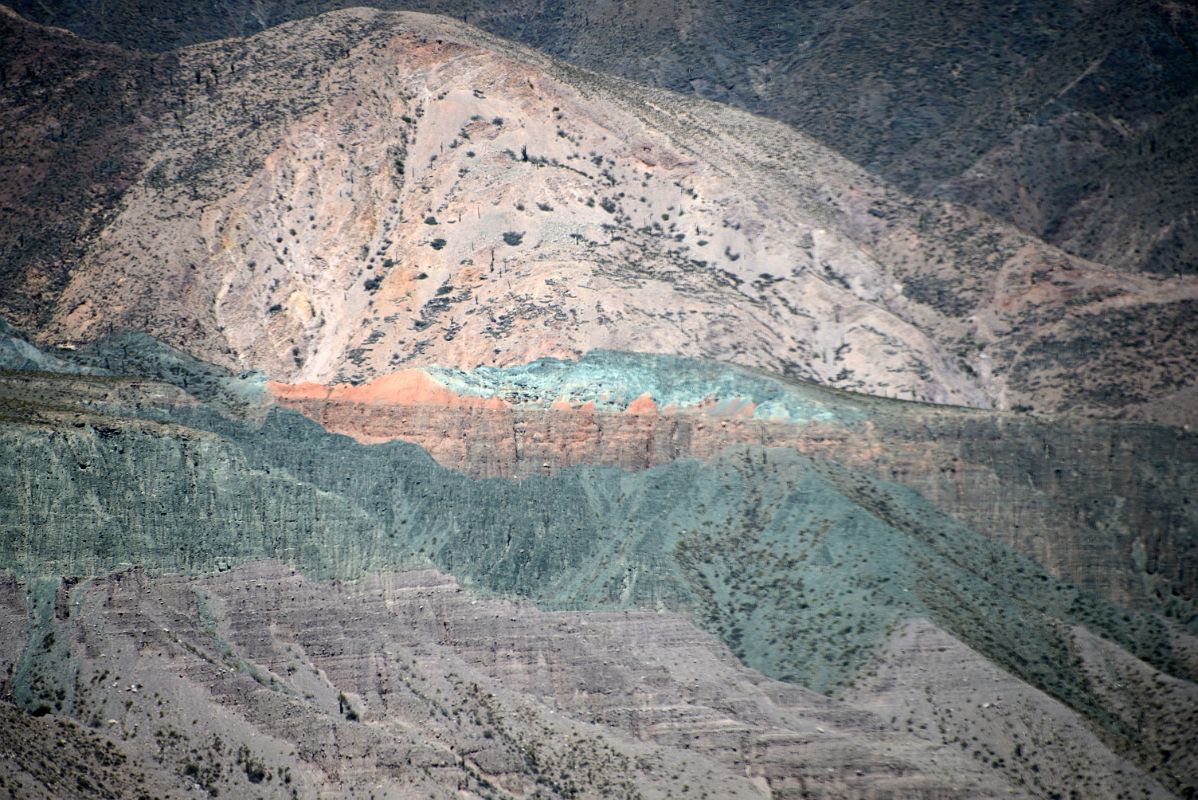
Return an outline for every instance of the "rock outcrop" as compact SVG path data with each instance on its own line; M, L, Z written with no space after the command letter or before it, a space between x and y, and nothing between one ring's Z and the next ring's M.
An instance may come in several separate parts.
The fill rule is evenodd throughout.
M1192 797L1198 790L1198 438L1187 426L1198 418L1198 277L1174 262L1192 243L1175 204L1129 219L1097 263L1070 254L967 206L909 196L784 124L571 66L447 18L357 8L165 53L132 52L33 25L0 8L0 226L0 381L0 791L49 797L700 798ZM1056 192L1042 197L1020 197L1024 224L1087 204L1098 221L1056 231L1079 251L1103 231L1100 191ZM1108 52L1057 96L1066 107L1114 73ZM1135 2L1114 34L1089 31L1087 43L1122 42L1156 5ZM1173 75L1146 116L1186 138L1168 112ZM965 196L990 182L970 179L916 190ZM1111 253L1151 240L1153 253L1120 260ZM1188 11L1168 23L1184 44ZM211 22L237 3L202 12Z
M911 488L969 525L1047 565L1055 574L1121 604L1176 604L1180 613L1198 597L1198 577L1185 566L1198 557L1198 508L1186 500L1194 494L1198 436L1164 426L1086 421L873 401L730 368L719 369L686 360L594 353L578 362L556 362L471 373L415 369L359 386L267 385L277 402L361 442L407 441L420 445L441 464L475 477L552 475L575 464L604 464L635 471L691 457L711 462L734 444L782 447L835 460Z

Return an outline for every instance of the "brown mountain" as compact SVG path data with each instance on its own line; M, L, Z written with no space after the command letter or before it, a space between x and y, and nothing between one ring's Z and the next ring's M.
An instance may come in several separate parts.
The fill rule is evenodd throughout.
M1132 274L1073 257L969 208L906 195L785 125L719 106L585 72L442 18L357 10L284 25L249 39L201 45L158 56L122 52L4 16L7 40L14 42L2 108L6 143L0 177L7 239L2 270L4 314L46 343L73 344L118 328L142 329L212 361L290 381L364 380L414 364L466 366L522 362L544 355L577 355L597 347L694 355L764 367L870 393L986 407L1026 406L1185 421L1192 419L1198 277ZM38 55L59 48L73 55L46 68Z
M726 103L784 121L912 192L970 203L1080 256L1134 271L1192 273L1198 266L1198 20L1193 4L1171 0L1020 0L1006 3L891 0L792 2L636 2L572 4L531 0L495 4L468 0L380 0L370 5L446 14L594 70ZM154 51L262 31L266 27L354 4L343 0L234 0L195 7L150 0L95 1L17 0L17 8L34 20L68 27L83 36Z

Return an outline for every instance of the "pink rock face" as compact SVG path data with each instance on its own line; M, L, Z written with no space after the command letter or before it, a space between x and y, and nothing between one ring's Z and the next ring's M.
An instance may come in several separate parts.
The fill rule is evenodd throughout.
M370 444L401 439L422 446L441 464L477 478L492 477L518 478L551 473L580 463L637 470L683 458L708 459L730 445L746 443L794 447L806 451L821 451L830 445L828 438L843 440L847 432L821 424L802 425L752 418L752 402L659 408L647 393L635 399L622 411L595 410L593 402L575 406L559 398L549 406L508 404L501 399L458 395L418 370L409 370L357 386L268 383L268 388L280 405L299 411L328 429Z
M270 391L279 399L292 398L303 400L322 396L330 402L375 406L412 406L481 407L489 405L494 408L502 408L505 404L498 398L485 399L478 397L457 395L434 380L423 371L413 369L390 374L361 385L339 384L329 387L313 383L304 383L292 385L273 381L269 382Z
M1040 561L1060 576L1123 605L1150 598L1165 575L1145 572L1135 553L1149 564L1170 564L1164 555L1183 546L1179 528L1158 511L1157 494L1183 491L1176 476L1163 481L1145 477L1137 460L1150 457L1183 464L1194 458L1191 439L1173 437L1167 429L1074 425L1065 420L1044 421L1025 416L916 405L894 405L856 423L829 421L799 423L754 417L751 402L658 407L650 397L640 396L621 411L596 409L594 404L573 405L559 398L549 405L505 403L502 399L458 395L415 369L358 386L268 384L277 404L299 411L331 431L368 443L402 440L422 446L438 463L476 478L548 476L574 465L602 465L637 471L683 458L709 460L726 448L741 445L793 448L907 486L979 531ZM1192 579L1172 569L1168 578L1195 590ZM1115 496L1126 499L1126 506L1110 505Z

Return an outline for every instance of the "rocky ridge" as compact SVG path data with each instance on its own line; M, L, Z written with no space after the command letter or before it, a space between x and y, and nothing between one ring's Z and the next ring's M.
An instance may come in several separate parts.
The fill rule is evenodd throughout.
M875 394L985 407L1029 406L1187 422L1192 413L1195 279L1121 272L1065 254L971 209L903 194L782 124L574 68L443 18L354 10L280 26L249 39L203 45L160 56L134 55L70 40L83 58L106 59L105 75L121 75L129 91L84 96L106 106L87 116L50 114L80 100L57 87L56 104L42 103L46 76L34 69L9 74L10 160L4 190L17 240L39 244L10 254L4 268L4 314L45 343L75 345L120 328L146 331L217 363L289 381L358 382L416 365L473 366L522 363L543 356L577 356L597 347L683 354L733 361ZM89 140L87 125L112 118L104 129L126 140L124 162L110 166L123 183L92 203L94 223L61 242L44 234L69 222L26 213L54 180L26 175L25 163L52 163L59 172L95 176L101 168L92 149L55 144ZM41 52L71 38L4 17L25 52ZM50 143L33 133L60 124Z
M720 102L780 119L916 194L972 204L1080 256L1130 270L1192 273L1198 263L1195 234L1198 215L1198 170L1194 131L1198 126L1198 19L1191 4L1157 0L1077 2L1050 0L1001 4L880 0L793 3L637 2L579 6L533 0L496 4L465 0L379 0L372 5L445 14L594 70ZM69 28L84 36L151 51L260 32L267 27L353 4L334 0L229 2L185 12L159 0L120 0L104 3L16 0L16 7L32 19Z

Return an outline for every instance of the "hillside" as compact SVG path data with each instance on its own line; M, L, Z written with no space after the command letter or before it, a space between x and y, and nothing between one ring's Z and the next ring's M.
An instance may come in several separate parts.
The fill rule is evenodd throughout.
M3 693L22 707L93 723L135 764L154 757L182 779L227 791L245 776L274 775L263 790L358 792L367 784L397 792L466 786L482 796L528 795L532 779L547 796L657 796L659 770L719 796L925 796L952 790L981 798L1071 787L1087 796L1168 796L1196 780L1186 742L1198 710L1191 576L1159 577L1163 591L1117 603L1059 580L1039 563L942 512L913 491L869 475L848 453L804 454L772 443L728 445L705 461L683 458L636 472L582 465L523 480L474 480L446 469L410 444L360 445L268 403L244 380L144 341L137 356L159 370L124 376L54 372L4 372L2 560L14 577L5 590L11 668ZM820 403L831 419L883 422L908 407L799 386L790 402ZM641 363L641 375L682 387L696 366L662 360ZM1195 528L1187 521L1183 543L1168 545L1160 560L1184 565ZM1093 547L1125 547L1102 525L1088 532ZM1193 458L1172 460L1179 480L1192 481ZM572 758L559 742L579 736L589 744ZM959 681L980 675L990 683L963 694ZM596 776L618 774L631 783L605 789ZM1144 514L1143 499L1128 497L1129 514ZM1179 496L1165 506L1186 514Z
M429 13L231 0L191 8L147 0L47 3L24 10L89 34L42 26L0 6L0 795L43 798L682 799L1192 798L1198 792L1198 274L1191 268L1192 10L1150 0L995 4L770 3L440 4Z
M72 81L37 67L10 72L3 114L8 138L2 179L7 239L1 312L44 343L77 344L121 327L142 330L215 362L289 381L358 382L414 365L504 365L604 348L689 355L744 364L868 393L980 407L1026 407L1185 422L1193 419L1197 277L1132 274L1079 260L962 206L912 199L782 124L566 66L442 18L355 10L273 28L258 36L149 56L94 46L5 16L19 60L62 45L78 55ZM101 78L126 89L103 92L88 82ZM96 132L123 143L115 157Z
M370 5L445 14L590 69L720 102L782 120L915 194L969 203L1081 257L1133 271L1193 274L1198 262L1198 21L1193 4L1161 0L1116 1L1026 0L1011 3L858 1L854 2L630 2L573 6L536 0L498 4L464 0L380 0ZM15 7L32 19L69 28L86 37L152 51L260 32L267 27L355 4L338 0L227 2L195 8L149 0L94 3L57 0L17 0Z

